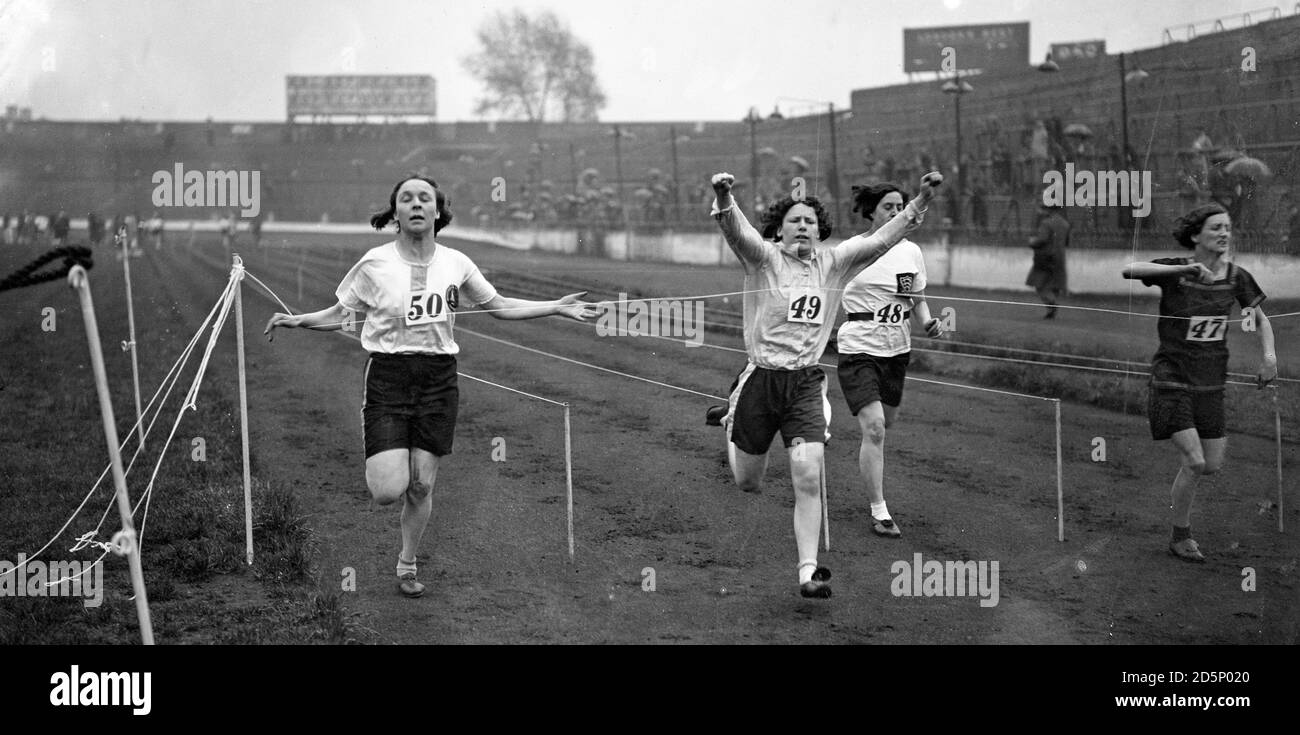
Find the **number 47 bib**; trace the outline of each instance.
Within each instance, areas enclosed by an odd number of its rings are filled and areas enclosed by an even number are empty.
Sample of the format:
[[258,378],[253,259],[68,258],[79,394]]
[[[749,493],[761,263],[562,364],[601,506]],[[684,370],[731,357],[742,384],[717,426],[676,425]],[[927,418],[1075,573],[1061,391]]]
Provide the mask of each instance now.
[[824,309],[825,299],[824,292],[819,289],[799,289],[792,291],[787,307],[787,321],[794,322],[820,325],[824,323]]
[[1190,316],[1186,340],[1200,342],[1221,341],[1225,338],[1227,320],[1227,316]]
[[447,321],[444,298],[439,294],[430,290],[416,292],[408,293],[407,300],[407,311],[405,315],[405,322],[408,327]]

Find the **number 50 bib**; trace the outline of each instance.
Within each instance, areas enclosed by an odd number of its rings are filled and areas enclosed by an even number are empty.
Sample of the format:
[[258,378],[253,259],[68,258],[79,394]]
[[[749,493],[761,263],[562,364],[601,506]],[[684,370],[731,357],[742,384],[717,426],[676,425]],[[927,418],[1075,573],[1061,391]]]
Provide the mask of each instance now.
[[447,321],[447,315],[444,298],[439,294],[430,290],[408,293],[407,300],[407,310],[405,316],[405,324],[410,327]]

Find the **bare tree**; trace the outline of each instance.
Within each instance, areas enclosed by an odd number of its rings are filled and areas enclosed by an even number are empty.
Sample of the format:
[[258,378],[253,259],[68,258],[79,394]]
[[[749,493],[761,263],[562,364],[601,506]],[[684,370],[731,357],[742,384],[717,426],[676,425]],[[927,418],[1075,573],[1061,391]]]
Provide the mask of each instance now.
[[476,31],[481,50],[464,60],[464,67],[485,86],[485,95],[476,102],[475,113],[481,115],[496,112],[505,117],[538,122],[557,119],[564,122],[593,122],[607,101],[592,70],[594,59],[590,48],[575,37],[554,13],[545,10],[532,18],[517,9],[509,13],[499,13]]

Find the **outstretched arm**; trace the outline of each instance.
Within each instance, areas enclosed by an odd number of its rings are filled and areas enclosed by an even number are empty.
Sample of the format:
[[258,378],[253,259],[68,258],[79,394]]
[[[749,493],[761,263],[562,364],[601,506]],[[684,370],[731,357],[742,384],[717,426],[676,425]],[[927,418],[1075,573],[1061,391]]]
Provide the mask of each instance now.
[[505,297],[498,295],[481,305],[495,318],[505,320],[516,320],[531,319],[554,315],[560,315],[582,322],[597,315],[595,306],[579,300],[588,292],[580,292],[565,296],[560,299],[552,301],[539,301]]
[[751,266],[756,267],[761,266],[766,255],[766,248],[761,236],[744,216],[731,193],[731,189],[734,183],[734,176],[726,173],[714,174],[711,181],[716,195],[716,201],[713,214],[719,225],[728,245],[748,271]]
[[1141,280],[1146,279],[1156,279],[1178,275],[1187,275],[1196,276],[1203,283],[1209,284],[1214,282],[1214,272],[1201,263],[1194,263],[1183,265],[1164,264],[1149,262],[1132,262],[1122,270],[1122,276],[1127,279]]
[[339,302],[333,306],[316,312],[297,315],[292,315],[284,313],[274,313],[268,322],[264,332],[269,341],[273,341],[273,331],[276,327],[297,328],[307,328],[322,331],[334,331],[342,328],[346,319],[349,315],[350,311]]
[[921,224],[929,204],[935,196],[934,191],[943,181],[942,175],[932,171],[923,177],[919,193],[900,213],[871,235],[859,235],[848,239],[836,246],[836,252],[838,256],[847,258],[849,273],[856,273],[871,264]]

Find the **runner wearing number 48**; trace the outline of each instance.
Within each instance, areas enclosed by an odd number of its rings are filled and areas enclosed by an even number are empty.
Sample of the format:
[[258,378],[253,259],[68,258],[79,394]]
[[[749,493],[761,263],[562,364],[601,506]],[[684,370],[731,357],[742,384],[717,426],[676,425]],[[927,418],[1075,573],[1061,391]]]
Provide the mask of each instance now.
[[726,426],[729,461],[734,478],[742,491],[757,491],[765,472],[769,447],[779,430],[789,453],[795,497],[794,521],[800,595],[823,599],[831,595],[829,570],[816,563],[821,516],[821,495],[824,443],[829,438],[830,405],[826,397],[826,378],[818,363],[829,339],[845,285],[920,225],[927,206],[943,176],[930,172],[922,181],[921,192],[901,213],[872,233],[853,237],[833,247],[816,244],[831,235],[832,224],[820,201],[813,196],[796,200],[788,196],[773,204],[762,217],[762,235],[748,222],[730,193],[735,178],[723,172],[711,178],[716,197],[713,213],[728,244],[744,267],[743,322],[748,364],[733,384],[727,405],[710,408],[706,421]]
[[335,292],[339,303],[321,311],[298,315],[276,313],[268,320],[266,335],[278,326],[330,330],[341,329],[354,312],[367,312],[360,343],[370,354],[365,373],[362,412],[367,484],[376,503],[387,505],[401,501],[401,549],[396,567],[399,592],[408,597],[420,597],[425,586],[417,580],[417,551],[432,510],[432,492],[441,457],[451,453],[459,402],[456,359],[459,349],[452,332],[460,300],[486,307],[498,319],[530,319],[557,314],[582,321],[595,316],[595,308],[580,301],[581,292],[553,301],[533,301],[501,297],[466,255],[435,242],[434,236],[452,220],[446,197],[432,179],[414,176],[399,181],[391,193],[389,207],[370,219],[377,231],[396,222],[397,239],[367,252],[347,274]]
[[1158,326],[1159,346],[1153,360],[1147,413],[1154,440],[1170,439],[1180,454],[1181,465],[1172,487],[1172,536],[1169,548],[1172,554],[1191,563],[1206,561],[1191,533],[1190,518],[1197,478],[1220,470],[1226,450],[1224,396],[1229,354],[1226,339],[1233,302],[1252,313],[1243,317],[1243,327],[1253,326],[1260,340],[1264,358],[1257,375],[1260,388],[1277,378],[1277,365],[1272,328],[1260,305],[1266,298],[1249,272],[1227,260],[1231,236],[1231,220],[1225,209],[1215,203],[1193,209],[1178,220],[1173,235],[1180,245],[1193,251],[1193,256],[1132,263],[1123,270],[1124,277],[1162,288]]
[[[942,336],[941,321],[932,317],[923,293],[927,285],[925,262],[920,247],[905,238],[859,274],[845,287],[843,305],[848,317],[837,334],[838,375],[842,391],[863,433],[858,463],[869,497],[873,532],[884,537],[899,538],[902,532],[890,515],[883,494],[883,447],[887,429],[894,424],[901,402],[911,347],[910,332],[912,321],[931,337]],[[909,196],[891,182],[864,187],[853,186],[854,211],[872,223],[868,235],[876,233],[904,209]]]

